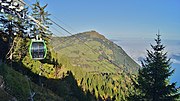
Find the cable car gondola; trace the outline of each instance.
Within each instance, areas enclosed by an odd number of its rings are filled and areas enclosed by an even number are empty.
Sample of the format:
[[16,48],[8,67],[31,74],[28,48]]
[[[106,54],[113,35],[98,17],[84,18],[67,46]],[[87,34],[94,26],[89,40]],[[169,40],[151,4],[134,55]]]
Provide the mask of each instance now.
[[45,59],[47,52],[47,50],[46,45],[44,40],[40,39],[41,40],[35,39],[31,39],[30,48],[29,46],[29,51],[31,59],[38,60],[40,60]]

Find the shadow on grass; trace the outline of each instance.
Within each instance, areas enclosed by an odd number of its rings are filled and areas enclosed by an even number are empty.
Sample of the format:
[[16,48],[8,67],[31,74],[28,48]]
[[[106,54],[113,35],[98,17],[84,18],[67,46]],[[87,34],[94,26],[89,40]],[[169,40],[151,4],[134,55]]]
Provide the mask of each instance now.
[[[96,98],[94,94],[89,91],[82,91],[84,90],[80,87],[79,87],[75,78],[71,71],[67,71],[66,75],[64,78],[58,79],[49,79],[45,77],[35,74],[25,67],[23,67],[22,63],[13,63],[13,66],[16,71],[20,72],[24,75],[27,75],[30,79],[33,82],[38,85],[42,88],[44,89],[48,89],[52,91],[55,94],[62,98],[66,101],[102,101],[102,98],[100,97]],[[41,93],[45,93],[47,92],[43,92]]]

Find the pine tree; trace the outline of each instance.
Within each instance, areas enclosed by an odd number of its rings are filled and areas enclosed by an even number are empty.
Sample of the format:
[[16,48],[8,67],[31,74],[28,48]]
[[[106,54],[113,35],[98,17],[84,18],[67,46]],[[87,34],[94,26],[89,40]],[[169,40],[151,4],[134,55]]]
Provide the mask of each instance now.
[[[50,20],[49,16],[52,15],[47,12],[49,11],[45,11],[45,7],[46,8],[48,4],[47,4],[43,6],[41,6],[39,1],[36,1],[35,5],[34,3],[32,7],[33,7],[32,10],[32,14],[31,14],[38,22],[39,20],[39,23],[47,28],[50,28],[48,27],[53,24],[50,22]],[[51,31],[50,31],[47,29],[41,28],[43,27],[37,27],[39,28],[35,27],[34,28],[32,31],[34,32],[31,32],[36,34],[33,36],[39,35],[41,37],[45,37],[43,38],[48,37],[50,37],[48,36],[52,34]]]
[[178,89],[176,87],[176,83],[174,83],[170,84],[169,79],[170,76],[174,73],[174,69],[171,68],[171,63],[169,58],[167,58],[167,52],[164,52],[165,46],[162,44],[161,43],[160,35],[158,33],[157,38],[156,40],[155,38],[156,45],[151,45],[152,50],[147,50],[147,56],[142,63],[142,67],[139,71],[138,80],[138,85],[136,86],[140,92],[140,95],[135,97],[139,100],[146,101],[175,101],[179,99],[180,95],[180,93],[178,93]]
[[[2,33],[4,35],[2,36],[7,38],[7,43],[8,41],[7,46],[8,46],[6,50],[9,50],[7,51],[3,51],[7,53],[3,53],[3,55],[5,55],[7,60],[13,60],[13,57],[21,59],[20,58],[25,54],[20,54],[19,51],[17,51],[16,47],[21,48],[20,43],[22,43],[21,40],[23,38],[26,36],[27,36],[27,29],[30,28],[28,20],[22,17],[23,18],[19,18],[19,16],[11,14],[2,13],[2,15],[0,17],[1,27],[0,25],[0,30]],[[26,14],[27,14],[28,8],[27,8],[17,14],[21,15],[21,13]],[[18,55],[14,56],[14,55],[18,53]]]

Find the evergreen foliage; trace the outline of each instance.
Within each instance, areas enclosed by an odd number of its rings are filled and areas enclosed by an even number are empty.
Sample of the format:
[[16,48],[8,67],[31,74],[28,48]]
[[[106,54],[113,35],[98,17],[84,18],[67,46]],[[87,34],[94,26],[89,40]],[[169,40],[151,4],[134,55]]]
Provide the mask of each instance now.
[[[45,9],[46,8],[48,4],[44,5],[45,6],[40,6],[40,2],[39,1],[35,1],[37,2],[31,6],[33,7],[32,10],[32,17],[34,17],[39,23],[47,28],[49,28],[50,25],[52,25],[52,23],[50,23],[50,19],[49,17],[50,15],[47,10],[46,12]],[[42,39],[43,36],[44,38],[49,37],[49,35],[53,34],[47,29],[40,27],[35,24],[34,25],[32,31],[31,29],[32,33],[33,34],[34,34],[33,36],[39,35]]]
[[176,87],[176,83],[172,83],[172,85],[169,81],[169,76],[171,76],[174,72],[174,70],[170,67],[171,63],[169,58],[167,58],[167,52],[164,52],[165,46],[162,44],[161,43],[160,35],[158,33],[156,40],[155,38],[156,45],[151,45],[152,50],[147,50],[147,56],[142,63],[142,67],[139,71],[138,79],[137,82],[138,82],[135,86],[137,89],[136,95],[134,95],[133,99],[134,101],[136,97],[136,100],[145,101],[172,101],[179,100],[180,94],[179,92],[178,94],[178,90]]

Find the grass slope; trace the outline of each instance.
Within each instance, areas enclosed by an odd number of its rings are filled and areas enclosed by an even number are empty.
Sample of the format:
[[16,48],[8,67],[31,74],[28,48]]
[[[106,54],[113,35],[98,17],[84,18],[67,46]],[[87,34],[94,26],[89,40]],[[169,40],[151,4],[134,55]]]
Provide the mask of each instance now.
[[[73,66],[78,66],[84,68],[89,72],[99,72],[110,73],[114,73],[118,71],[120,72],[124,71],[129,72],[133,72],[133,73],[138,70],[139,66],[132,58],[128,56],[124,50],[119,46],[105,38],[105,37],[94,31],[89,31],[91,32],[86,32],[77,34],[72,36],[66,37],[54,37],[51,42],[52,46],[53,46],[55,51],[59,53],[58,54],[67,56],[68,57],[71,59],[71,62]],[[112,64],[113,63],[117,65],[118,65],[118,67]],[[109,60],[109,61],[108,61],[104,58],[108,58]],[[108,62],[110,61],[112,62],[112,63]],[[88,48],[91,47],[92,49]]]
[[[5,83],[6,87],[5,91],[2,95],[6,92],[13,97],[21,101],[27,100],[30,95],[30,84],[32,89],[32,91],[37,93],[34,98],[38,101],[59,101],[63,100],[70,101],[91,101],[100,100],[98,101],[107,100],[111,100],[116,101],[125,100],[133,90],[132,82],[130,77],[129,72],[135,73],[139,67],[123,50],[123,49],[107,39],[103,36],[94,31],[90,31],[92,32],[88,32],[77,34],[72,36],[59,38],[55,38],[51,41],[51,45],[53,45],[53,49],[48,43],[48,54],[45,60],[39,61],[35,61],[31,59],[28,54],[17,62],[13,63],[14,68],[10,68],[6,65],[0,65],[0,73],[4,78]],[[16,47],[17,53],[22,52],[21,48]],[[30,83],[24,75],[28,75],[31,79]],[[87,47],[87,45],[94,49],[93,51]],[[110,62],[103,58],[105,57],[112,61]],[[112,62],[118,65],[118,67],[110,63]],[[29,43],[25,43],[25,47],[27,47]],[[59,66],[55,67],[56,62]],[[81,39],[83,41],[78,40],[77,38]],[[56,50],[57,54],[53,51]],[[81,43],[84,42],[85,44]],[[8,98],[11,99],[11,97]]]
[[[86,32],[77,34],[72,36],[64,37],[54,37],[51,42],[51,46],[52,45],[54,50],[58,53],[56,56],[58,60],[59,63],[63,65],[61,69],[71,70],[73,74],[76,80],[77,80],[77,84],[85,91],[83,92],[89,92],[94,95],[95,95],[96,98],[99,98],[103,100],[111,100],[116,101],[123,100],[127,100],[126,97],[128,97],[131,92],[133,92],[133,88],[131,79],[129,73],[136,73],[139,67],[139,65],[130,58],[121,47],[117,45],[105,38],[105,37],[94,31],[89,31],[91,32]],[[110,62],[105,59],[104,60],[104,56],[108,58],[111,62]],[[116,66],[111,63],[112,62],[119,66]],[[94,49],[92,51],[89,47],[89,46]]]
[[[0,74],[3,78],[5,83],[5,87],[3,91],[3,89],[1,89],[0,97],[1,101],[8,101],[10,99],[17,99],[19,101],[27,101],[29,99],[30,95],[30,89],[32,92],[36,92],[34,99],[36,101],[62,101],[62,98],[61,98],[55,94],[51,91],[47,89],[43,88],[32,82],[27,79],[26,76],[25,76],[18,72],[14,70],[8,66],[4,64],[0,65]],[[31,86],[31,90],[30,88]]]

